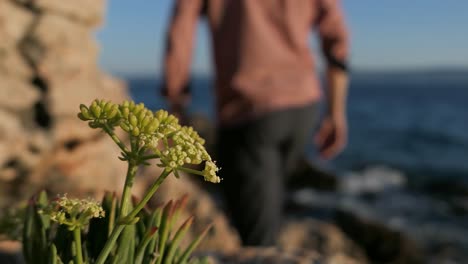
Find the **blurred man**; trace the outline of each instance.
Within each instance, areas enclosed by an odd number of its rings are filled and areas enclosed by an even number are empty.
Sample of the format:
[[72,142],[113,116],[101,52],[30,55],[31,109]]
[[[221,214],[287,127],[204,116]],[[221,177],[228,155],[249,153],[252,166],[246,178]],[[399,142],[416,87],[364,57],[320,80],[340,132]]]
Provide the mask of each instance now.
[[189,101],[187,86],[196,26],[200,15],[206,15],[211,31],[215,70],[215,88],[218,124],[218,164],[221,169],[228,211],[245,245],[274,245],[281,225],[284,196],[284,182],[303,150],[308,139],[312,137],[313,129],[318,119],[317,104],[321,96],[313,55],[310,50],[308,41],[310,33],[314,28],[318,31],[326,63],[328,107],[315,141],[323,158],[331,158],[342,150],[346,143],[347,129],[345,104],[348,79],[346,63],[348,52],[348,37],[339,0],[176,0],[168,36],[168,45],[165,57],[165,86],[163,90],[169,101],[172,111],[180,112]]

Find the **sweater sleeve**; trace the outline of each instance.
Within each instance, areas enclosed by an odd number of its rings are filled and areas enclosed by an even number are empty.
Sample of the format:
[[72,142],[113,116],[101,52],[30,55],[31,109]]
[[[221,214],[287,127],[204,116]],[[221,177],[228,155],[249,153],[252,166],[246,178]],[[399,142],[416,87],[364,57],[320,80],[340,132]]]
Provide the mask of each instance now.
[[340,0],[319,0],[319,10],[318,27],[321,43],[322,51],[329,66],[336,67],[346,71],[348,67],[347,62],[349,54],[349,36],[342,9]]
[[176,0],[174,6],[173,12],[167,35],[166,49],[164,57],[164,65],[162,94],[167,97],[171,103],[178,103],[184,93],[188,93],[189,74],[192,56],[192,52],[198,20],[203,4],[203,0]]

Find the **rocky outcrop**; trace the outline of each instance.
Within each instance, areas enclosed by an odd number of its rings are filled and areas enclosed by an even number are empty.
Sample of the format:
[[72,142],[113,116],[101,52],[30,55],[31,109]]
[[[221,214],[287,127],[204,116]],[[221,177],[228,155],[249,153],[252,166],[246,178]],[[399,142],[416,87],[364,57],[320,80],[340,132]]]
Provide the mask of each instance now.
[[115,158],[119,152],[100,132],[89,129],[85,123],[76,119],[79,103],[87,103],[96,98],[104,98],[116,101],[122,101],[128,97],[124,83],[100,71],[97,66],[98,46],[92,34],[96,28],[102,21],[105,4],[105,0],[73,1],[39,0],[35,1],[23,0],[0,0],[0,81],[0,191],[7,196],[1,198],[2,203],[8,203],[8,197],[13,197],[17,200],[24,198],[41,188],[46,188],[52,191],[74,193],[89,193],[100,188],[114,189],[121,185],[123,164]]
[[[303,219],[292,219],[286,222],[279,240],[279,246],[285,251],[291,253],[295,252],[299,250],[306,251],[316,251],[322,259],[324,258],[330,261],[324,263],[358,263],[363,264],[367,262],[366,252],[345,235],[338,227],[332,224],[310,218]],[[334,262],[330,260],[343,260],[343,262]]]
[[363,248],[371,260],[376,263],[424,263],[424,256],[420,247],[411,239],[403,233],[392,229],[380,223],[354,215],[353,213],[341,210],[336,213],[336,220],[339,227],[350,237]]

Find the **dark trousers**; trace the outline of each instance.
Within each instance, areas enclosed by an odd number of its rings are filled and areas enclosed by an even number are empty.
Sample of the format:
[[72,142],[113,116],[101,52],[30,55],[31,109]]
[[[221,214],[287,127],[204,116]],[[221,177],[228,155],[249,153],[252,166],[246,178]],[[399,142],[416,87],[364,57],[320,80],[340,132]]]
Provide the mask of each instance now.
[[307,141],[311,140],[318,115],[317,106],[313,104],[307,106],[272,112],[256,120],[233,127],[221,128],[218,135],[218,164],[221,168],[220,175],[223,179],[222,183],[228,213],[239,232],[244,245],[269,246],[275,245],[282,221],[283,207],[285,196],[285,179],[291,173],[304,149]]

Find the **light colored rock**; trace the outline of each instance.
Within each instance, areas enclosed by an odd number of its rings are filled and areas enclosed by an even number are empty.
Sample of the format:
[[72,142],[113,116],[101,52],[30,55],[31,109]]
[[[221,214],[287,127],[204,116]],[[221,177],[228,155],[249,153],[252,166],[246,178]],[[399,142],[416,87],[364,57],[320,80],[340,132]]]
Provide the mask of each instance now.
[[37,60],[36,64],[39,74],[46,80],[50,80],[60,76],[60,78],[74,78],[84,72],[94,72],[99,71],[95,62],[97,59],[97,46],[94,40],[89,39],[81,42],[82,43],[88,42],[78,49],[78,48],[66,46],[62,46],[55,48],[46,49],[46,50],[40,60]]
[[218,253],[202,254],[202,256],[208,257],[207,260],[209,264],[300,264],[323,263],[331,263],[329,262],[323,262],[323,258],[315,251],[304,251],[299,250],[295,252],[287,252],[277,248],[272,248],[249,247],[247,248],[243,248],[232,254],[222,254]]
[[294,251],[287,251],[281,248],[269,247],[268,248],[262,247],[248,247],[240,249],[234,253],[228,254],[223,254],[218,252],[214,253],[199,253],[196,257],[205,257],[209,264],[310,264],[315,263],[338,264],[357,264],[368,263],[366,262],[357,261],[348,256],[338,253],[331,256],[324,255],[315,250],[310,250],[298,249]]
[[70,19],[89,26],[96,26],[101,24],[104,16],[104,12],[106,4],[106,0],[86,0],[74,1],[52,0],[33,0],[33,4],[43,11],[58,14]]
[[0,47],[13,47],[21,40],[28,29],[33,19],[33,13],[26,9],[20,6],[15,4],[11,1],[5,0],[0,0]]
[[70,79],[63,79],[58,76],[49,83],[49,91],[50,110],[53,116],[71,116],[75,117],[81,103],[87,104],[91,103],[94,99],[104,99],[119,103],[128,98],[126,87],[123,83],[108,76],[101,74],[92,74],[82,74]]
[[16,118],[14,114],[9,113],[5,111],[0,110],[0,177],[0,181],[7,182],[12,180],[17,177],[17,171],[13,168],[11,168],[11,164],[8,164],[18,157],[24,150],[26,145],[26,135],[22,128],[20,121]]
[[[95,139],[101,132],[96,129],[90,129],[87,123],[80,120],[75,116],[56,117],[52,131],[52,136],[54,140],[55,144],[60,145],[68,144],[73,141],[77,141],[81,142]],[[78,106],[75,107],[75,112],[78,113]]]
[[[287,252],[294,252],[298,250],[316,250],[320,255],[329,259],[335,259],[335,262],[326,262],[329,263],[367,263],[366,256],[362,249],[347,237],[337,226],[327,223],[312,219],[303,219],[301,220],[292,220],[288,221],[283,230],[279,240],[280,247]],[[338,262],[338,260],[345,258],[348,262]]]
[[72,147],[58,146],[50,153],[44,156],[43,161],[40,168],[36,168],[31,175],[30,180],[32,185],[46,187],[54,193],[67,193],[73,196],[85,196],[88,194],[94,194],[103,193],[104,190],[120,192],[124,182],[126,167],[125,163],[121,161],[117,158],[120,152],[119,150],[109,138],[99,137],[94,139],[78,143]]
[[54,48],[62,46],[77,47],[82,46],[87,39],[91,38],[89,29],[66,18],[62,16],[48,13],[41,15],[31,32],[30,36],[35,39],[46,48]]
[[0,47],[0,75],[11,76],[15,76],[27,80],[31,79],[32,75],[32,70],[16,49],[9,49]]
[[32,105],[37,101],[40,95],[37,89],[29,83],[25,81],[18,79],[6,76],[0,75],[0,109],[7,109],[13,111],[31,109]]
[[[121,192],[127,165],[116,157],[121,153],[110,138],[104,136],[97,130],[90,129],[87,125],[76,117],[80,103],[88,103],[97,98],[109,99],[119,103],[129,97],[124,83],[101,72],[97,64],[98,56],[98,46],[93,35],[94,28],[102,22],[106,0],[85,0],[75,1],[53,0],[0,0],[0,121],[0,206],[6,206],[8,201],[25,199],[40,189],[45,188],[53,192],[68,193],[72,196],[85,196],[105,190]],[[51,120],[50,125],[38,126],[36,118],[38,113]],[[39,101],[45,108],[43,113],[36,106]]]
[[51,79],[55,76],[62,76],[62,78],[69,78],[84,71],[97,71],[97,64],[96,66],[98,48],[94,38],[91,37],[91,33],[89,29],[79,24],[75,23],[64,17],[52,14],[46,14],[40,17],[32,30],[30,35],[22,41],[21,46],[22,52],[29,61],[36,66],[41,77],[47,80]]

